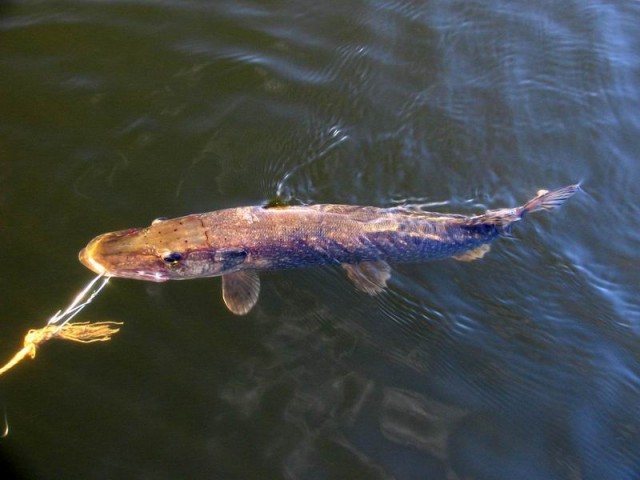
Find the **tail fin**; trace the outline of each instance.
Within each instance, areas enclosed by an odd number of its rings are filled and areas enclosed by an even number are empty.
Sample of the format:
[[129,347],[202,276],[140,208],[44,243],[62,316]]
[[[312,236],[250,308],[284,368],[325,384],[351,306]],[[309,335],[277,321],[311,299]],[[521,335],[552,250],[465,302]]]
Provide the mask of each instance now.
[[579,184],[574,184],[550,192],[546,191],[539,192],[537,196],[516,210],[520,217],[524,217],[528,213],[542,210],[551,211],[558,209],[562,204],[579,190],[580,186]]
[[535,197],[520,207],[513,209],[505,209],[491,210],[484,214],[471,218],[470,224],[475,225],[483,223],[491,224],[497,226],[503,234],[509,235],[512,224],[518,221],[530,212],[534,212],[542,210],[552,211],[558,208],[569,198],[579,190],[580,184],[575,184],[558,189],[550,192],[546,191],[542,191]]

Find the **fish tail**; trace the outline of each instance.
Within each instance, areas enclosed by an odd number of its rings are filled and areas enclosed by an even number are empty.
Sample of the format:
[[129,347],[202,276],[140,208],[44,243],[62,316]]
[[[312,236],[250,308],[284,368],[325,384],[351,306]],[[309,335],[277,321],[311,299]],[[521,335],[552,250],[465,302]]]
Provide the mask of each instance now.
[[506,235],[510,235],[512,224],[518,221],[529,213],[543,210],[550,211],[556,210],[568,199],[580,189],[580,184],[574,184],[550,192],[545,190],[539,192],[537,196],[530,200],[522,206],[517,208],[492,210],[484,214],[472,218],[472,224],[488,223],[498,227],[501,233]]
[[516,210],[521,218],[529,213],[544,210],[549,211],[553,211],[559,208],[568,199],[576,193],[580,188],[580,184],[574,184],[552,191],[542,191],[535,197]]

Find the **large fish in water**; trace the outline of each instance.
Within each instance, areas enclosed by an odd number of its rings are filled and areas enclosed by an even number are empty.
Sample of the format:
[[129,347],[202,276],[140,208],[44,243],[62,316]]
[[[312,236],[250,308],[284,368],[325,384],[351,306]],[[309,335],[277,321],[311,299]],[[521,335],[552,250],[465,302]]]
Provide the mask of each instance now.
[[303,206],[257,206],[234,208],[170,219],[158,219],[149,226],[103,234],[93,239],[79,254],[80,261],[94,272],[111,276],[159,282],[167,280],[222,276],[222,291],[224,302],[233,313],[240,315],[248,313],[257,301],[260,288],[259,271],[296,268],[335,264],[343,266],[348,277],[358,289],[371,295],[378,294],[384,289],[391,274],[389,263],[418,262],[449,257],[467,261],[481,258],[489,249],[489,244],[501,235],[509,235],[512,225],[529,213],[541,210],[555,210],[578,190],[579,185],[572,185],[550,192],[543,191],[519,208],[492,210],[482,215],[470,216],[413,211],[402,207],[388,208],[326,204]]

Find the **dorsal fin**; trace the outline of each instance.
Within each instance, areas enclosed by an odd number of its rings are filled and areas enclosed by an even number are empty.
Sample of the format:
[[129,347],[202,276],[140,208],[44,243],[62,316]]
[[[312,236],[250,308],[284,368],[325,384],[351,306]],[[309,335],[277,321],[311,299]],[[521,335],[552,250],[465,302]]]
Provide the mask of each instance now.
[[222,275],[222,293],[225,304],[231,312],[237,315],[245,315],[250,311],[258,300],[260,289],[260,281],[257,272],[253,270],[243,270]]
[[263,209],[278,208],[286,207],[288,206],[285,201],[285,200],[280,197],[276,197],[270,200],[262,206]]
[[376,295],[383,291],[386,286],[387,282],[391,275],[391,268],[387,262],[380,260],[381,261],[364,262],[356,264],[342,264],[343,268],[345,269],[348,277],[358,289],[370,295]]

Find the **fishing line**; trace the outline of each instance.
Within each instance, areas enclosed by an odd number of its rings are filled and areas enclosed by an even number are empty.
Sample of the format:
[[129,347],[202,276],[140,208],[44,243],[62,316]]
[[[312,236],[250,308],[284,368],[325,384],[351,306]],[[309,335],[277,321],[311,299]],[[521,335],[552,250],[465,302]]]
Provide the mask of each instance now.
[[53,338],[62,339],[82,343],[88,343],[108,341],[113,335],[119,331],[120,322],[105,321],[101,322],[79,322],[73,323],[69,321],[81,312],[106,286],[111,277],[102,273],[91,279],[88,283],[64,310],[60,310],[50,317],[45,327],[38,329],[30,329],[24,337],[23,347],[4,366],[0,367],[0,376],[28,356],[35,359],[37,347],[41,344]]
[[[111,277],[107,276],[103,273],[101,273],[91,280],[87,285],[75,298],[67,308],[63,311],[60,310],[48,320],[47,325],[59,324],[59,328],[66,324],[91,302],[107,284]],[[89,295],[91,289],[102,277],[102,283]],[[86,298],[87,298],[83,303],[79,303]]]
[[4,423],[4,427],[0,436],[0,438],[5,438],[8,436],[9,432],[9,426],[7,412],[5,407],[3,405]]

